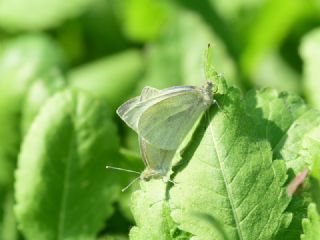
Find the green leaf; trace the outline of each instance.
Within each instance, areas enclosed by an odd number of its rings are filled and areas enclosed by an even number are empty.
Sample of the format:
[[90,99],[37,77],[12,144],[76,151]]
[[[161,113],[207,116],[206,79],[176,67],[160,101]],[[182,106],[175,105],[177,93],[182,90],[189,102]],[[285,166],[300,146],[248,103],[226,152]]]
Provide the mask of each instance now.
[[268,1],[264,1],[264,5],[258,13],[256,18],[251,21],[251,26],[246,28],[244,33],[246,45],[241,56],[241,65],[244,72],[249,77],[254,70],[259,66],[266,55],[273,51],[277,51],[284,39],[298,21],[315,12],[313,1],[303,0],[292,1],[288,0],[279,1],[275,0],[270,0]]
[[[168,1],[146,0],[127,0],[123,3],[124,14],[123,12],[124,31],[129,39],[140,42],[150,41],[156,38],[168,20],[170,10],[169,6]],[[145,26],[147,22],[147,27]]]
[[114,165],[120,157],[118,153],[119,142],[109,109],[99,101],[93,99],[86,94],[73,90],[68,90],[55,94],[45,105],[33,123],[24,141],[20,155],[16,174],[15,193],[16,202],[15,211],[20,229],[27,239],[37,240],[44,239],[51,240],[72,239],[94,239],[96,234],[102,228],[106,218],[112,214],[112,205],[118,197],[119,187],[119,179],[117,174],[105,170],[105,164]]
[[317,211],[316,205],[312,203],[312,204],[309,205],[308,210],[308,218],[304,219],[303,218],[302,224],[304,232],[301,236],[301,240],[318,240],[320,235],[320,217],[318,212]]
[[46,100],[56,92],[62,89],[66,86],[66,81],[59,71],[58,69],[51,69],[46,76],[42,76],[31,85],[28,92],[24,98],[22,113],[22,117],[21,124],[22,134],[24,135],[29,128],[33,120]]
[[212,106],[207,117],[202,120],[191,141],[184,151],[181,160],[174,171],[176,175],[174,179],[177,184],[170,189],[169,200],[172,218],[178,225],[181,230],[189,232],[200,239],[223,239],[218,231],[206,223],[200,223],[193,213],[200,213],[212,216],[220,220],[230,239],[271,239],[283,225],[290,221],[291,215],[285,212],[289,202],[286,190],[283,186],[287,178],[286,173],[285,162],[281,160],[273,161],[271,148],[268,141],[256,134],[259,126],[254,120],[246,115],[244,104],[240,99],[240,94],[235,89],[229,89],[227,94],[216,99],[227,113],[227,115],[218,110],[216,106]]
[[134,216],[137,226],[133,227],[130,232],[130,239],[133,240],[149,239],[166,240],[171,240],[170,231],[170,227],[168,223],[167,219],[170,218],[169,214],[169,210],[167,202],[165,201],[166,197],[166,187],[161,180],[154,180],[147,183],[141,181],[141,189],[133,193],[132,198],[132,212]]
[[[13,191],[7,191],[7,193],[6,194],[0,193],[1,194],[3,194],[5,199],[0,199],[0,203],[4,205],[0,205],[1,210],[3,210],[3,214],[4,215],[0,214],[0,239],[8,239],[13,240],[18,239],[19,234],[17,229],[15,216],[13,210],[14,201],[13,196]],[[1,201],[4,200],[3,202]]]
[[128,50],[128,51],[109,57],[98,60],[72,70],[69,75],[70,85],[77,88],[90,92],[94,96],[107,100],[113,110],[117,107],[125,100],[124,97],[131,93],[141,75],[142,75],[144,69],[144,65],[142,57],[139,51],[135,50]]
[[[297,174],[306,167],[312,167],[313,158],[317,156],[316,152],[318,148],[316,144],[315,137],[317,135],[320,115],[315,111],[310,109],[304,104],[302,99],[296,95],[283,92],[279,92],[273,89],[264,89],[259,91],[252,91],[245,96],[246,108],[246,113],[252,117],[259,126],[257,134],[264,138],[268,139],[273,149],[274,158],[281,158],[285,160],[287,168],[291,168]],[[302,230],[301,225],[302,218],[306,217],[306,209],[311,200],[310,194],[307,190],[299,194],[294,194],[293,198],[287,210],[293,214],[293,220],[288,229],[282,229],[281,233],[277,236],[277,239],[297,239],[300,235]]]
[[[7,165],[14,165],[20,142],[20,119],[23,101],[26,94],[31,84],[49,71],[61,65],[62,61],[62,58],[60,50],[49,38],[43,35],[27,35],[10,40],[9,39],[1,49],[0,54],[0,113],[0,146],[3,158],[0,162],[7,162]],[[9,169],[5,171],[9,173],[13,171]]]
[[235,64],[228,53],[225,45],[200,16],[190,11],[175,8],[173,11],[174,16],[159,38],[149,48],[147,54],[147,61],[149,64],[145,79],[141,81],[138,88],[139,90],[147,85],[158,88],[163,88],[176,85],[200,85],[206,80],[204,71],[205,61],[205,52],[209,42],[212,47],[212,62],[217,72],[224,73],[229,82],[233,84],[239,84]]
[[292,168],[296,174],[301,171],[307,166],[310,166],[310,160],[306,159],[304,152],[305,152],[304,141],[307,141],[309,135],[316,130],[320,123],[320,112],[307,108],[302,99],[296,95],[269,89],[265,89],[257,92],[253,91],[247,95],[245,99],[246,103],[246,113],[251,116],[259,126],[257,133],[261,136],[269,140],[273,149],[274,157],[280,159],[280,158],[285,160],[288,168]]
[[94,1],[86,0],[76,0],[70,1],[58,0],[54,1],[46,0],[26,0],[22,2],[18,0],[5,0],[0,2],[0,26],[5,29],[9,31],[26,30],[40,30],[56,26],[64,20],[78,15],[85,10],[88,5]]
[[303,38],[302,43],[300,49],[300,54],[303,59],[303,65],[304,82],[303,80],[304,85],[304,89],[308,102],[312,105],[320,109],[320,96],[317,90],[320,86],[319,81],[320,70],[317,63],[319,62],[320,56],[320,28],[317,28]]

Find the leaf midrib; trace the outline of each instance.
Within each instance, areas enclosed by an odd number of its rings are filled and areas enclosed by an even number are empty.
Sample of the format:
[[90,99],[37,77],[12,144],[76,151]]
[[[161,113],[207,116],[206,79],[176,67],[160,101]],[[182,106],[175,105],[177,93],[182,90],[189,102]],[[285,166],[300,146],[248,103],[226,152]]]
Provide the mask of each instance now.
[[234,205],[232,200],[233,196],[232,191],[229,187],[229,185],[225,177],[225,168],[224,163],[221,159],[218,153],[217,149],[217,145],[215,141],[212,127],[212,123],[210,123],[210,131],[212,136],[212,140],[214,145],[214,150],[215,150],[219,165],[222,175],[224,183],[225,184],[229,202],[234,216],[236,227],[240,240],[243,240],[243,235],[240,226],[240,222],[238,216],[236,212],[236,209]]
[[[59,240],[63,240],[64,238],[65,216],[67,201],[69,193],[68,188],[69,190],[69,182],[71,170],[73,155],[74,152],[73,149],[74,144],[75,140],[75,129],[73,128],[72,130],[70,148],[68,157],[66,158],[67,162],[66,168],[63,181],[62,201],[61,202],[59,215],[58,220],[57,239]],[[74,123],[72,116],[71,115],[70,119],[73,126],[75,126]]]

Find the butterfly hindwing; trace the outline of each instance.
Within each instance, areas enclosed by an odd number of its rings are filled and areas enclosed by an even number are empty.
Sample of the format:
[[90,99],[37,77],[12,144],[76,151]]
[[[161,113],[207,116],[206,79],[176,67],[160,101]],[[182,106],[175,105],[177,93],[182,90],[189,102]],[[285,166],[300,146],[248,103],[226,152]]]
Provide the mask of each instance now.
[[157,172],[161,175],[164,175],[169,171],[171,164],[172,159],[176,151],[172,150],[166,150],[158,148],[146,142],[143,138],[139,137],[139,142],[141,154],[144,162],[146,166],[150,169],[152,169]]

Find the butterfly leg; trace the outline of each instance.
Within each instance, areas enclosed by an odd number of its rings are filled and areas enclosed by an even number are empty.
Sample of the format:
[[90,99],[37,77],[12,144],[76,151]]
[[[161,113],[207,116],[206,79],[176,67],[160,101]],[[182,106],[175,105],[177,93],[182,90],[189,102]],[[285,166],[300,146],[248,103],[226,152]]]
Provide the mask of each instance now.
[[169,177],[166,176],[162,178],[162,180],[165,184],[169,182],[173,184],[174,186],[178,183],[174,181],[169,178]]

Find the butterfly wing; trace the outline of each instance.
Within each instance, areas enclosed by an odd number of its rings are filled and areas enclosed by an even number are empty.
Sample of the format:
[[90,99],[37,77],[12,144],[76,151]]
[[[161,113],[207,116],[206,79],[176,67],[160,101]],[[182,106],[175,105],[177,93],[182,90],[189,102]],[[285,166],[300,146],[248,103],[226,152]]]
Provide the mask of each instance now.
[[206,110],[207,106],[203,102],[202,94],[196,89],[192,91],[182,91],[166,97],[166,98],[153,104],[146,109],[145,108],[139,119],[138,130],[138,135],[150,144],[164,150],[176,150],[201,114]]
[[147,143],[143,138],[139,137],[140,152],[146,166],[156,172],[161,176],[165,176],[169,170],[170,169],[172,160],[175,153],[175,150],[166,150],[158,148],[152,145]]
[[164,99],[169,98],[184,91],[191,91],[195,88],[191,86],[185,86],[183,87],[173,87],[162,90],[160,90],[150,87],[145,87],[142,91],[140,96],[134,98],[129,100],[123,104],[117,109],[117,113],[124,122],[130,127],[138,133],[138,124],[140,117],[148,108]]

